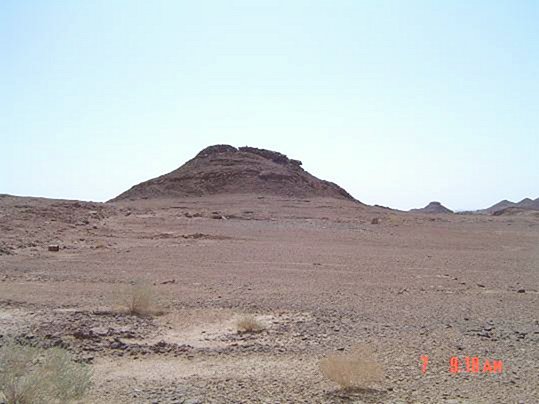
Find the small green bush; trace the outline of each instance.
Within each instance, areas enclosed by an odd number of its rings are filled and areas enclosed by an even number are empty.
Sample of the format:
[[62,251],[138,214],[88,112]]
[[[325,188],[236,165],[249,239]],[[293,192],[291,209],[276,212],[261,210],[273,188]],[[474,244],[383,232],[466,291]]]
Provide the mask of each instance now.
[[0,350],[0,397],[8,404],[33,404],[66,403],[80,398],[85,394],[91,383],[91,370],[88,366],[74,362],[70,353],[60,348],[43,349],[22,345],[12,342],[7,342]]

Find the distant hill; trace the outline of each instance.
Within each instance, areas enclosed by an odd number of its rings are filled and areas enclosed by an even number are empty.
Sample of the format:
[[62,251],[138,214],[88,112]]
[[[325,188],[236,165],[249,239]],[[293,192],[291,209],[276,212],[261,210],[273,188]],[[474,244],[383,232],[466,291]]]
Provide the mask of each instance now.
[[488,213],[492,213],[496,211],[511,207],[515,205],[515,203],[507,200],[503,200],[499,202],[486,209],[481,210],[481,212]]
[[504,213],[515,212],[518,210],[539,210],[539,198],[533,200],[530,198],[525,198],[519,202],[513,202],[506,200],[497,203],[488,208],[476,211],[476,213],[496,214],[499,215]]
[[433,201],[423,208],[416,209],[412,209],[408,212],[419,213],[435,214],[448,213],[454,213],[453,211],[449,209],[444,206],[439,202],[435,201]]
[[329,197],[356,201],[353,197],[342,188],[331,182],[319,179],[303,169],[299,160],[289,159],[286,155],[273,151],[251,147],[242,147],[238,148],[228,145],[214,145],[204,149],[192,159],[174,171],[156,178],[140,183],[116,197],[111,201],[144,199],[167,198],[221,194],[265,194],[304,198],[309,197]]
[[533,200],[530,198],[526,198],[517,203],[517,207],[524,208],[526,208],[534,210],[539,210],[539,198]]

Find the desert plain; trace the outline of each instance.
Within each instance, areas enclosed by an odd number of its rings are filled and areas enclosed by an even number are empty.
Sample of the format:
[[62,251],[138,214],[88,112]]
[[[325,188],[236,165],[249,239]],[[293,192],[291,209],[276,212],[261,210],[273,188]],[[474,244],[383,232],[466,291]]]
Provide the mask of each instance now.
[[[93,384],[84,402],[115,403],[535,403],[539,397],[539,218],[536,214],[506,216],[405,213],[332,198],[291,198],[271,195],[239,194],[97,203],[8,196],[0,196],[0,335],[44,347],[61,346],[93,369]],[[369,346],[385,375],[375,386],[351,391],[342,389],[321,372],[320,361],[329,355],[350,352],[357,345]],[[160,312],[146,316],[129,315],[118,308],[122,291],[136,282],[149,285]],[[264,326],[259,333],[239,333],[237,321],[248,314]],[[480,372],[466,372],[465,358],[478,357]],[[483,372],[485,361],[503,363],[502,370]],[[460,373],[451,372],[451,357],[459,357]],[[59,251],[48,251],[48,245],[59,245]]]

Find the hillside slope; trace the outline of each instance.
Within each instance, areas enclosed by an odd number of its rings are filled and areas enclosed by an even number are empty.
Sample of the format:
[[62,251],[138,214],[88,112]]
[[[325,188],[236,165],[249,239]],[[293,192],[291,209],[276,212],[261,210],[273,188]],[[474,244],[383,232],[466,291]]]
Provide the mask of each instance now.
[[331,182],[318,179],[303,169],[299,160],[289,159],[286,155],[268,150],[249,147],[236,148],[229,145],[216,145],[205,148],[192,159],[177,169],[169,173],[134,186],[110,201],[199,196],[218,194],[265,194],[304,198],[309,197],[329,197],[341,199],[354,200],[352,196],[339,186]]

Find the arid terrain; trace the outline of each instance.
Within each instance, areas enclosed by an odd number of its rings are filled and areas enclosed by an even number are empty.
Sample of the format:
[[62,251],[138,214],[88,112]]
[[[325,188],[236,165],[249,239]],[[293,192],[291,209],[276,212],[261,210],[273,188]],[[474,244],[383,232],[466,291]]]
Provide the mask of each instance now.
[[[346,199],[302,198],[249,194],[124,201],[105,204],[0,196],[0,333],[3,339],[12,338],[39,346],[62,346],[93,368],[93,384],[87,400],[92,403],[321,403],[354,402],[383,403],[534,403],[539,396],[539,219],[536,214],[507,216],[402,213],[368,206]],[[348,352],[358,344],[368,344],[385,370],[384,380],[376,387],[350,392],[341,389],[320,372],[319,360],[336,352]],[[118,308],[118,296],[130,283],[147,281],[156,296],[163,314],[144,317],[129,315]],[[450,373],[450,357],[459,357],[463,364],[466,356],[479,358],[482,370],[484,361],[503,361],[502,373]],[[265,328],[262,332],[239,334],[235,322],[247,313],[253,315]],[[430,358],[426,371],[422,372],[422,355]],[[59,246],[59,251],[47,251],[50,244]]]
[[313,1],[238,0],[228,1],[136,1],[0,0],[0,404],[539,404],[539,1],[385,1],[375,0]]

